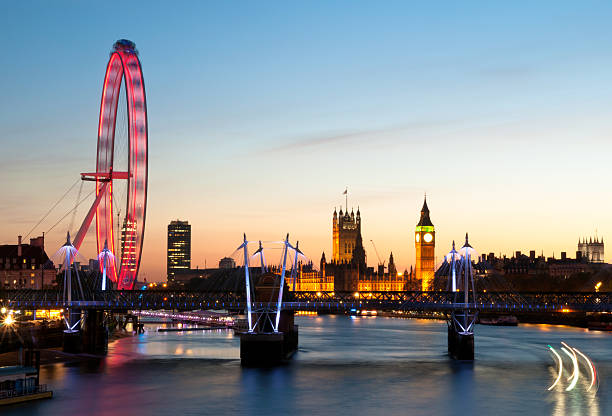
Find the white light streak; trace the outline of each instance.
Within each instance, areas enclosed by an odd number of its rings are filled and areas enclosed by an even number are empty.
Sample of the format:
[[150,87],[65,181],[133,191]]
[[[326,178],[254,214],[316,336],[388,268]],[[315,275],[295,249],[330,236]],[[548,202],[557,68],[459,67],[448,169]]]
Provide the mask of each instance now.
[[552,353],[556,356],[559,361],[559,372],[557,377],[553,384],[548,388],[548,391],[552,390],[558,383],[560,381],[563,371],[563,365],[561,356],[554,350],[554,348],[549,345],[548,346]]
[[588,364],[591,374],[591,382],[587,390],[588,392],[592,388],[594,384],[596,379],[596,375],[595,371],[594,366],[588,357],[576,348],[573,348],[574,351],[578,353],[581,357],[583,357]]
[[571,360],[573,365],[573,372],[571,376],[568,380],[572,380],[568,386],[565,391],[570,391],[574,389],[577,383],[579,376],[579,369],[576,355],[572,348],[566,344],[562,342],[563,345],[567,346],[571,350],[569,350],[564,347],[561,348]]

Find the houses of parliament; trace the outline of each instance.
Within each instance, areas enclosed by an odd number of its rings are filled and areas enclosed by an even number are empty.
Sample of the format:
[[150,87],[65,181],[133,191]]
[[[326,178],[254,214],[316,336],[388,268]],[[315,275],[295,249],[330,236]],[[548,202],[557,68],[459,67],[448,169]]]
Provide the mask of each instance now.
[[334,210],[332,220],[332,256],[328,263],[325,253],[322,253],[319,270],[315,270],[312,265],[304,265],[300,269],[295,291],[356,291],[360,292],[379,291],[426,290],[432,287],[435,269],[435,228],[430,218],[426,198],[421,209],[420,218],[415,229],[415,242],[416,256],[414,269],[410,266],[410,271],[398,272],[395,265],[393,253],[390,253],[387,266],[382,261],[376,268],[368,266],[361,231],[361,214],[358,208],[356,213],[352,211]]

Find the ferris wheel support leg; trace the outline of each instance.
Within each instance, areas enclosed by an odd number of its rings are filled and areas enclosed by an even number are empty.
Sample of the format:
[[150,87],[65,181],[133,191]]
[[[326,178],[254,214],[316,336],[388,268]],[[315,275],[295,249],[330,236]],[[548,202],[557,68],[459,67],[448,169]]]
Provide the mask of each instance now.
[[105,194],[108,186],[108,182],[104,182],[97,195],[97,196],[89,210],[81,226],[78,231],[73,243],[74,247],[78,250],[83,241],[95,214],[98,206]]

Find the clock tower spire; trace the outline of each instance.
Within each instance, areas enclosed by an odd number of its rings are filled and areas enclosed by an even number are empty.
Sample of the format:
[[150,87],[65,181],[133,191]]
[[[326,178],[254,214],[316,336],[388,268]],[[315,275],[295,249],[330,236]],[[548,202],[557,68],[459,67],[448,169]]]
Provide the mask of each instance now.
[[433,290],[433,283],[435,268],[435,229],[429,215],[430,213],[425,196],[423,206],[421,210],[421,216],[415,230],[416,266],[415,275],[416,279],[421,280],[422,290],[424,291]]

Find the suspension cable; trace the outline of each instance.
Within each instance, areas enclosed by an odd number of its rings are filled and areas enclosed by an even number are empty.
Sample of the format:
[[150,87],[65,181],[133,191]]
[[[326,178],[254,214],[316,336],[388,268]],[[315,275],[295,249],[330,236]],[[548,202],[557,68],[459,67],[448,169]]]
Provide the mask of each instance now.
[[[77,211],[77,206],[75,206],[72,212],[73,215],[72,216],[69,225],[68,229],[72,229],[73,228],[76,215]],[[84,181],[81,181],[81,186],[80,184],[79,189],[75,203],[76,204],[80,200],[82,193]]]
[[62,221],[69,215],[70,215],[73,210],[74,209],[75,209],[91,196],[96,190],[97,189],[94,189],[86,196],[80,201],[78,202],[74,208],[72,208],[63,216],[50,228],[45,232],[48,233],[52,230]]
[[79,182],[81,182],[81,179],[79,177],[69,188],[56,202],[39,221],[32,228],[29,232],[25,235],[24,240],[33,232],[35,228],[39,226],[52,211],[66,196],[74,187]]

